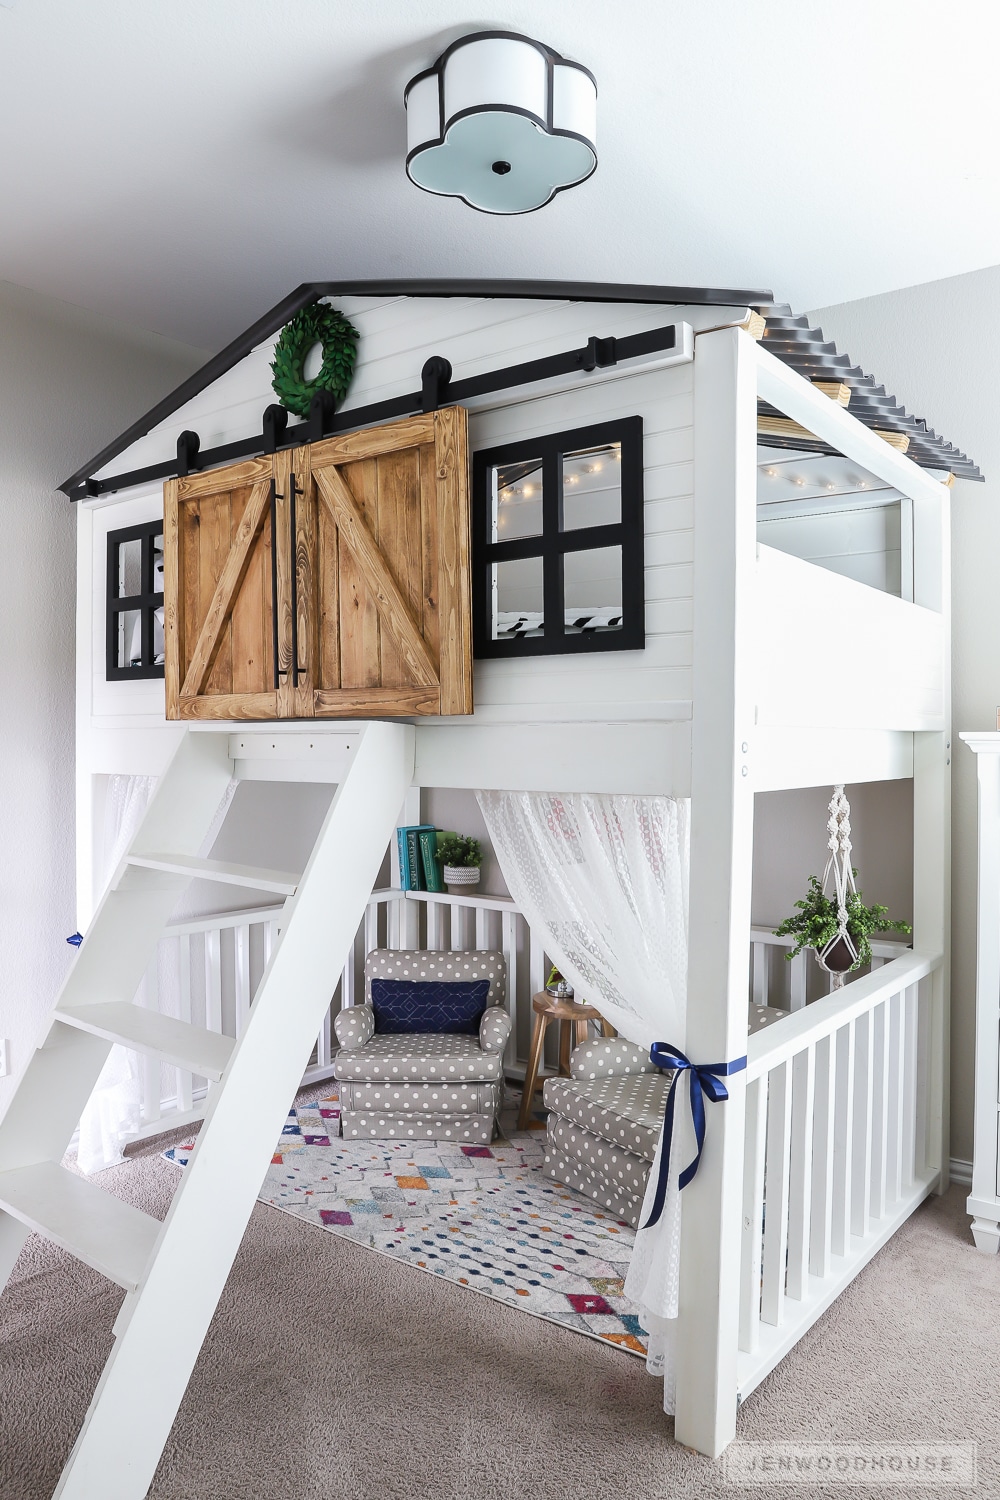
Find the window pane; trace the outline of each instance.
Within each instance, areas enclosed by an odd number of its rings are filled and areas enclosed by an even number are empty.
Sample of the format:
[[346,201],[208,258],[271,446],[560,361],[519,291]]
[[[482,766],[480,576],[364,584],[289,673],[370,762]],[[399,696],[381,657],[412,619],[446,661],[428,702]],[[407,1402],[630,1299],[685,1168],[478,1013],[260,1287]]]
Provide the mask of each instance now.
[[142,544],[140,538],[118,544],[118,568],[117,597],[129,597],[142,593],[141,556]]
[[132,666],[141,664],[141,612],[137,610],[129,610],[116,613],[116,663],[119,668]]
[[532,459],[491,468],[492,524],[491,540],[495,542],[542,535],[542,459]]
[[164,588],[164,566],[163,537],[161,533],[152,538],[152,560],[153,568],[152,589],[153,593],[162,593]]
[[612,547],[570,552],[564,554],[564,583],[565,629],[567,635],[622,629],[622,548]]
[[563,455],[563,530],[573,530],[593,526],[619,523],[621,519],[621,444],[617,443]]
[[498,562],[492,565],[492,634],[494,639],[503,640],[542,635],[543,622],[543,561],[541,557]]

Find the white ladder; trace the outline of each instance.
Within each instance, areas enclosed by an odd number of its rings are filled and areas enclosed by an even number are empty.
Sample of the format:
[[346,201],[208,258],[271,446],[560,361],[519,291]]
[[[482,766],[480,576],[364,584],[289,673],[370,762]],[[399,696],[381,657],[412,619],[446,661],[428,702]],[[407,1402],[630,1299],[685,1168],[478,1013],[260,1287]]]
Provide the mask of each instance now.
[[[38,1231],[127,1290],[115,1326],[115,1344],[54,1495],[61,1500],[144,1500],[327,1007],[360,922],[413,774],[413,729],[406,725],[376,722],[352,727],[345,770],[303,875],[225,864],[196,857],[235,768],[231,730],[188,730],[158,787],[120,870],[97,910],[53,1013],[49,1031],[34,1055],[0,1125],[0,1288],[5,1284],[28,1232]],[[112,1045],[116,1041],[215,1080],[195,1151],[163,1224],[59,1165]],[[148,1011],[131,1003],[179,893],[192,877],[225,881],[287,896],[281,931],[239,1041]]]

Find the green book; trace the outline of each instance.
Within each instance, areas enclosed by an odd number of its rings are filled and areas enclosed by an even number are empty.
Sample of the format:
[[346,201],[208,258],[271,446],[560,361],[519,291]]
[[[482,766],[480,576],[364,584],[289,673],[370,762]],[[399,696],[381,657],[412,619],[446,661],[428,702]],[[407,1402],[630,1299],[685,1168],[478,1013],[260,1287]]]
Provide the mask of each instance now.
[[419,838],[424,877],[426,881],[426,889],[430,892],[444,892],[443,869],[436,856],[439,832],[433,828],[420,829]]
[[420,837],[423,833],[428,831],[433,832],[433,828],[429,825],[407,827],[406,835],[410,880],[410,889],[419,890],[429,889],[424,879],[424,875]]

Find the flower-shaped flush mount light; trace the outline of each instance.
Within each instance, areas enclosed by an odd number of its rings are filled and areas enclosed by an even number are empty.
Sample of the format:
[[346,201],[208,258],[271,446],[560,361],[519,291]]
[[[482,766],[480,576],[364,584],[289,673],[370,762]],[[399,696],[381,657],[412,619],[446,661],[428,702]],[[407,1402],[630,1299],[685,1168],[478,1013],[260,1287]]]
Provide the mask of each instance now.
[[411,180],[426,191],[460,198],[475,209],[494,214],[521,214],[542,207],[559,191],[584,181],[596,169],[596,81],[587,69],[564,58],[541,43],[516,33],[489,31],[465,36],[451,45],[431,68],[412,78],[405,92],[408,140],[406,171]]

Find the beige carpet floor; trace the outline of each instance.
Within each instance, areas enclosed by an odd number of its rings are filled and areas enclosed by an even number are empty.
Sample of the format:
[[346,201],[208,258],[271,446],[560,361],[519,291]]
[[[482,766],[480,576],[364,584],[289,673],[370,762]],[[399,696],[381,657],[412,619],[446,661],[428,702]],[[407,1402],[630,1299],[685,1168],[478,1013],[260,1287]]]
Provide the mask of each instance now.
[[[149,1494],[155,1500],[633,1500],[768,1494],[726,1485],[722,1464],[678,1448],[659,1406],[659,1387],[634,1358],[426,1275],[258,1204]],[[921,1208],[741,1409],[738,1434],[754,1441],[977,1441],[980,1496],[1000,1496],[1000,1261],[972,1248],[960,1189]],[[0,1500],[48,1500],[106,1357],[121,1292],[59,1251],[32,1238],[0,1303]],[[161,1218],[181,1175],[159,1156],[164,1140],[140,1148],[102,1179],[109,1189]],[[827,1495],[826,1487],[782,1486],[781,1497]],[[838,1488],[829,1494],[886,1495],[900,1490]]]

